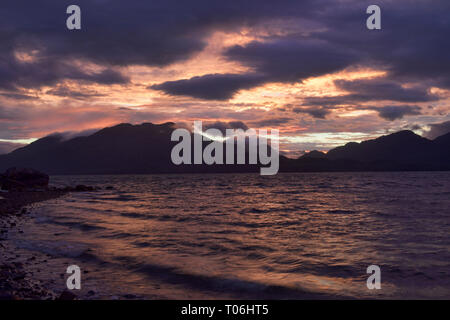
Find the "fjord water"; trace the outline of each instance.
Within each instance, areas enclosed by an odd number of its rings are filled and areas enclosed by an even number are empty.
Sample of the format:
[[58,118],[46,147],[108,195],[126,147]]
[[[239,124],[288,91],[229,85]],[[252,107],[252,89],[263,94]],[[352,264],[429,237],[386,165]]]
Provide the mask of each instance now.
[[[84,270],[82,297],[103,298],[130,296],[140,298],[262,298],[285,299],[310,298],[450,298],[450,172],[386,173],[284,173],[269,177],[252,174],[86,176],[51,176],[52,183],[57,186],[83,184],[103,187],[100,192],[74,193],[38,205],[23,227],[24,234],[12,234],[12,240],[18,251],[40,252],[51,256],[35,275],[61,291],[65,286],[63,275],[68,264],[77,264]],[[368,290],[366,268],[373,264],[381,267],[381,290]],[[114,190],[105,190],[105,186],[114,186]]]

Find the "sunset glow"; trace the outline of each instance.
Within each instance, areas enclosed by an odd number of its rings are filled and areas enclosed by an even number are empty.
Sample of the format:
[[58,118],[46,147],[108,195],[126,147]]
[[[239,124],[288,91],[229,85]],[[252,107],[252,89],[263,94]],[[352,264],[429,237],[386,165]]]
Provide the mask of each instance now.
[[[22,76],[10,84],[0,86],[0,98],[2,111],[0,137],[5,142],[24,143],[55,132],[72,132],[105,127],[120,123],[165,122],[187,123],[197,120],[216,122],[241,121],[254,128],[278,128],[285,142],[282,147],[296,153],[316,148],[324,151],[344,141],[359,140],[405,129],[412,129],[425,134],[430,124],[449,121],[449,88],[439,84],[427,75],[406,78],[395,76],[392,63],[380,58],[380,54],[362,59],[351,58],[341,64],[328,47],[340,43],[332,37],[346,37],[345,30],[332,30],[325,20],[297,13],[292,16],[274,15],[270,19],[206,25],[187,35],[180,28],[181,46],[187,41],[197,42],[197,49],[187,53],[172,48],[157,36],[136,52],[120,52],[120,35],[109,40],[111,56],[103,59],[95,52],[82,52],[60,57],[52,72],[59,74],[44,76],[55,80],[34,80],[32,75]],[[52,46],[51,37],[59,38],[63,42],[72,41],[77,34],[49,28],[48,34],[40,35],[29,33],[30,42],[13,41],[11,56],[12,62],[21,68],[40,68],[49,61],[52,50],[59,55]],[[344,61],[356,49],[349,44],[348,52],[340,52]],[[346,40],[359,47],[359,34]],[[161,41],[161,48],[150,46],[151,41]],[[141,34],[154,34],[140,25]],[[160,56],[153,56],[152,51],[162,49]],[[410,32],[397,26],[396,33]],[[87,50],[96,44],[86,43]],[[283,65],[293,59],[291,67]],[[303,52],[315,52],[306,57]],[[375,35],[383,41],[383,35]],[[103,31],[93,31],[94,35]]]

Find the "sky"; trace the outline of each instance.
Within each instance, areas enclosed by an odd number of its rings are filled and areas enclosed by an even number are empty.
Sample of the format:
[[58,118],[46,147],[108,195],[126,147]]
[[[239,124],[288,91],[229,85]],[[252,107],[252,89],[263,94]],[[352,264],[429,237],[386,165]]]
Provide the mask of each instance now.
[[[54,132],[67,132],[72,136],[91,133],[100,128],[125,122],[138,124],[144,122],[160,123],[170,121],[182,126],[190,126],[194,120],[202,120],[211,127],[273,129],[280,130],[280,146],[282,153],[294,157],[313,149],[324,151],[351,141],[360,141],[407,129],[432,139],[450,131],[450,0],[397,0],[393,1],[335,0],[278,1],[268,0],[187,1],[157,0],[146,1],[94,0],[42,0],[38,1],[2,0],[0,7],[0,153],[5,153],[19,146]],[[81,7],[81,30],[68,30],[66,26],[66,8],[73,3]],[[381,9],[381,30],[368,30],[366,26],[366,7],[376,3]]]

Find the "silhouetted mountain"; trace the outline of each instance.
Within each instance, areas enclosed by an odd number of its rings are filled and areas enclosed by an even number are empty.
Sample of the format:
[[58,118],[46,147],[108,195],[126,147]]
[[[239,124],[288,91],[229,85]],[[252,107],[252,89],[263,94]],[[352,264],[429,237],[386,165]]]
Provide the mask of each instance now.
[[[450,133],[432,140],[427,139],[420,136],[411,131],[406,130],[359,143],[354,142],[332,149],[323,157],[321,162],[315,161],[315,168],[319,171],[355,171],[364,170],[373,171],[384,170],[388,171],[395,170],[450,170]],[[309,153],[296,160],[296,168],[300,170],[304,168],[309,168],[311,164],[307,160]],[[312,156],[317,158],[317,153]]]
[[24,147],[18,149],[6,155],[0,156],[0,165],[2,169],[13,166],[24,167],[32,167],[51,174],[82,174],[105,173],[127,173],[142,172],[140,168],[151,168],[156,171],[163,168],[170,159],[170,145],[166,142],[170,140],[170,135],[172,131],[172,123],[166,123],[161,125],[145,124],[139,125],[123,124],[103,129],[89,136],[75,138],[65,141],[61,135],[54,135],[42,138]]
[[411,131],[401,131],[396,133],[359,143],[349,143],[344,146],[330,150],[327,154],[327,158],[334,160],[337,159],[348,159],[366,162],[385,161],[393,161],[409,163],[414,163],[427,159],[428,153],[432,151],[433,143],[427,139],[417,135]]
[[321,159],[326,158],[326,154],[320,151],[314,150],[301,156],[301,158],[308,158]]
[[[57,134],[45,137],[5,155],[0,155],[0,172],[10,167],[31,167],[50,174],[113,174],[158,173],[211,172],[259,172],[261,165],[173,165],[171,159],[171,151],[176,142],[172,142],[170,138],[175,127],[173,123],[156,124],[144,123],[140,125],[121,124],[103,129],[91,135],[65,140],[63,136]],[[432,140],[421,137],[410,131],[401,131],[396,133],[359,143],[352,142],[324,153],[317,151],[310,152],[297,159],[290,159],[280,155],[280,171],[376,171],[405,170],[450,170],[450,133]],[[203,142],[204,147],[210,142]]]
[[[436,138],[434,141],[436,144],[440,145],[444,148],[450,144],[450,132],[446,134]],[[449,150],[448,148],[447,150]]]
[[[121,124],[103,129],[91,135],[65,140],[62,135],[56,134],[45,137],[5,155],[0,155],[0,172],[10,167],[30,167],[51,174],[122,174],[145,173],[198,172],[238,172],[259,171],[260,165],[219,165],[215,166],[199,165],[173,165],[171,159],[171,152],[174,145],[179,142],[171,142],[171,134],[175,128],[173,123],[156,124],[144,123],[139,125]],[[210,142],[203,142],[204,146]]]

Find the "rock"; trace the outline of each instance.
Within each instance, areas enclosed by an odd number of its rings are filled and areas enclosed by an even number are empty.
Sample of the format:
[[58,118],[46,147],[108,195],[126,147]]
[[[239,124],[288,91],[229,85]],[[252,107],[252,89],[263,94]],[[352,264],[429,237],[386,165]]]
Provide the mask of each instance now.
[[75,191],[80,192],[90,191],[94,191],[95,189],[91,186],[82,185],[78,185],[75,187]]
[[105,190],[114,190],[114,187],[112,186],[109,186],[105,187]]
[[20,191],[32,189],[47,189],[49,181],[49,176],[46,174],[36,170],[28,168],[18,168],[14,167],[9,169],[4,173],[0,175],[1,189],[11,191]]
[[67,186],[59,190],[66,192],[87,192],[101,190],[97,187],[89,186],[80,184],[75,187],[69,186]]
[[74,300],[78,297],[75,294],[67,290],[66,290],[61,293],[61,295],[56,299],[59,300]]

